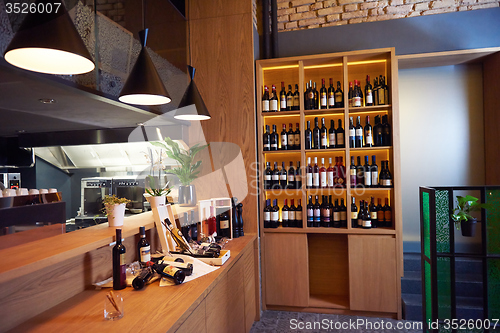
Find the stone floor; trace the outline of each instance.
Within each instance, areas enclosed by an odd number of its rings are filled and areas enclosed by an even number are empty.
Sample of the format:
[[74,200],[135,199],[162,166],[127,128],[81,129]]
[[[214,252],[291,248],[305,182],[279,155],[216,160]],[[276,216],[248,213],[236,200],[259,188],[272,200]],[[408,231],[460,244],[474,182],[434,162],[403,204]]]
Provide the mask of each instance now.
[[[423,332],[421,322],[417,322],[391,319],[327,314],[275,311],[266,311],[262,313],[261,320],[252,325],[251,333],[263,333],[308,332],[337,332],[348,333],[352,332],[373,333],[399,332],[412,333],[419,333]],[[396,327],[399,323],[400,327]]]

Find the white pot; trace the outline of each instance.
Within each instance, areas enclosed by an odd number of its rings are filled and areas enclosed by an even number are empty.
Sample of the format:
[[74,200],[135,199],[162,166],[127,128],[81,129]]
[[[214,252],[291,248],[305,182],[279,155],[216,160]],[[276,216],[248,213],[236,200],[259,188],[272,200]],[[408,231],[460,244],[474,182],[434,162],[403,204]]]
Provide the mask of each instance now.
[[124,221],[125,209],[126,204],[125,203],[121,204],[107,205],[106,207],[108,222],[110,227],[114,227],[123,226]]
[[164,206],[166,203],[166,197],[165,195],[159,196],[155,196],[145,195],[146,199],[150,204],[151,208],[154,208],[160,206]]

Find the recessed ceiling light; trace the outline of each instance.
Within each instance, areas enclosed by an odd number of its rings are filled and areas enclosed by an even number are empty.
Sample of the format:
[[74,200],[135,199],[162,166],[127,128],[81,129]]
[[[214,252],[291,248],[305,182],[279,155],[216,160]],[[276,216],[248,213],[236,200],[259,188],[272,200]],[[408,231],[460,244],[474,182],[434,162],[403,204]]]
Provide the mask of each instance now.
[[144,126],[144,123],[140,122],[136,123],[137,126]]
[[23,129],[19,130],[16,130],[16,133],[23,133],[27,132]]
[[55,104],[56,102],[56,100],[52,99],[39,99],[39,102],[45,104]]

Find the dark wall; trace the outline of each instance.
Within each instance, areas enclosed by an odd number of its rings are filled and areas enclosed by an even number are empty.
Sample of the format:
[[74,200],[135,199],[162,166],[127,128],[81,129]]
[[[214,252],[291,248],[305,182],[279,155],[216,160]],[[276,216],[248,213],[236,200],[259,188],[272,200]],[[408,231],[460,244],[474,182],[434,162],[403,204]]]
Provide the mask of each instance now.
[[476,10],[389,20],[320,28],[282,32],[278,33],[279,47],[279,57],[297,56],[391,47],[395,47],[397,55],[458,50],[500,46],[500,8]]

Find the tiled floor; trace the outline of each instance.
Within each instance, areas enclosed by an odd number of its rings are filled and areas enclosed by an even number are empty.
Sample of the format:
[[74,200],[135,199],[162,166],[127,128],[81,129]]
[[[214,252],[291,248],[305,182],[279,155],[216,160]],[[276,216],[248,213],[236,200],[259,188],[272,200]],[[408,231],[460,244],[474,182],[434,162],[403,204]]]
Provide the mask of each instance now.
[[422,333],[421,323],[417,322],[380,318],[364,317],[341,315],[278,311],[263,311],[260,322],[255,322],[250,333],[275,333],[296,332],[337,332],[348,333],[352,332],[373,333],[405,332],[406,333]]

